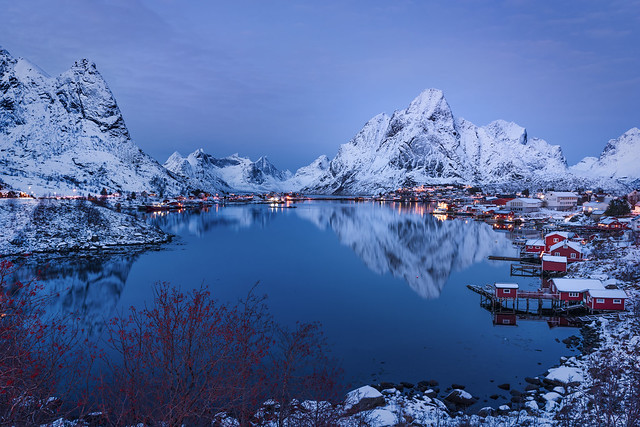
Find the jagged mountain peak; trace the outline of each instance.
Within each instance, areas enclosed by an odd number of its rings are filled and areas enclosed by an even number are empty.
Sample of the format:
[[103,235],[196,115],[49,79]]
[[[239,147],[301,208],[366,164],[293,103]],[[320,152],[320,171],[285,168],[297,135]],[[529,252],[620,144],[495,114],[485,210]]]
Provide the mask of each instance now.
[[427,117],[431,117],[434,113],[439,111],[444,112],[447,114],[451,114],[450,108],[444,96],[443,90],[430,88],[432,89],[427,89],[422,92],[411,102],[406,110],[405,110],[407,114],[418,114]]

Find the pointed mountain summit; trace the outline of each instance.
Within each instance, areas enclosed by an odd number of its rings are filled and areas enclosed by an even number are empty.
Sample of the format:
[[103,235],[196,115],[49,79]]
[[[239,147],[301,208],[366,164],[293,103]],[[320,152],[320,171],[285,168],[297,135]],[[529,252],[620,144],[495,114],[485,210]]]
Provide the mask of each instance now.
[[303,189],[308,192],[344,194],[373,194],[410,185],[456,183],[507,186],[516,184],[523,187],[533,182],[540,183],[552,182],[556,185],[566,172],[566,162],[559,147],[550,145],[541,139],[529,138],[525,129],[513,123],[500,120],[495,121],[484,127],[479,127],[463,119],[455,117],[441,90],[427,89],[413,100],[406,109],[394,112],[392,116],[380,114],[371,119],[350,142],[341,146],[336,157],[332,160],[326,173],[319,178],[318,182]]
[[111,191],[151,191],[161,193],[177,193],[186,188],[186,184],[178,180],[156,161],[144,153],[133,143],[116,100],[94,63],[84,59],[76,62],[69,70],[54,79],[23,58],[15,59],[5,50],[0,50],[0,148],[2,155],[0,162],[0,179],[4,186],[38,195],[49,193],[72,194],[73,190],[84,193],[96,193],[104,187]]

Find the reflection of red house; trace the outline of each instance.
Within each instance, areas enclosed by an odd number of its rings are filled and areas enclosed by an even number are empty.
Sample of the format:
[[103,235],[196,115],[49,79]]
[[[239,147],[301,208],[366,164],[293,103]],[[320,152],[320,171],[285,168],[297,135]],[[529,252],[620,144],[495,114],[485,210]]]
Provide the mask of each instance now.
[[526,241],[525,246],[524,248],[525,252],[530,253],[539,254],[545,251],[545,243],[543,240],[539,239],[531,239]]
[[568,232],[559,232],[555,231],[545,235],[545,242],[546,252],[549,252],[550,247],[558,243],[559,242],[569,239],[570,236]]
[[493,324],[496,325],[502,325],[517,326],[517,318],[515,313],[508,314],[502,313],[498,313],[494,314]]
[[580,261],[583,257],[582,249],[580,244],[578,243],[567,240],[565,240],[555,244],[549,248],[548,253],[553,256],[560,257],[566,257],[568,262]]
[[519,285],[514,283],[495,283],[495,296],[498,298],[516,298]]
[[624,310],[627,297],[626,291],[619,289],[593,289],[587,291],[586,298],[586,305],[592,310]]
[[563,256],[542,255],[542,270],[548,272],[567,272],[567,258]]
[[551,279],[550,291],[558,295],[558,297],[561,301],[572,302],[578,302],[583,301],[588,290],[603,290],[604,288],[601,281],[592,279],[567,279],[563,278],[561,279]]

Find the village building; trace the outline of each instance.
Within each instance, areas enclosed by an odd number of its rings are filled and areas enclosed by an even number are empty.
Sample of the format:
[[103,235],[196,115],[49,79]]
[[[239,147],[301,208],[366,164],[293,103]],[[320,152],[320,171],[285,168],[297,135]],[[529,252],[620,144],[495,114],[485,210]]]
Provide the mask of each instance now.
[[640,215],[640,202],[639,202],[634,205],[631,213],[634,215]]
[[542,256],[542,268],[543,272],[551,273],[556,272],[567,272],[567,262],[568,264],[567,258],[563,256],[559,256],[547,255],[546,254]]
[[585,303],[590,310],[624,310],[627,297],[628,297],[625,291],[620,289],[589,289],[586,293]]
[[629,228],[628,221],[619,218],[613,217],[602,217],[598,223],[598,227],[603,229],[610,230],[620,230]]
[[530,254],[539,254],[545,251],[545,241],[541,239],[530,239],[525,242],[524,248],[524,252]]
[[568,262],[582,261],[583,257],[583,253],[581,245],[579,243],[567,240],[563,240],[555,244],[550,247],[548,253],[553,256],[566,257]]
[[582,210],[584,214],[590,215],[597,211],[601,211],[603,212],[607,209],[608,205],[608,203],[604,202],[600,202],[594,201],[596,202],[585,202],[582,206]]
[[550,289],[551,292],[558,295],[559,300],[567,302],[580,302],[584,300],[587,291],[592,290],[604,290],[605,288],[600,280],[590,279],[575,279],[557,278],[551,280]]
[[577,207],[577,203],[578,197],[575,193],[571,192],[557,192],[553,191],[545,194],[544,197],[545,204],[548,209],[563,211],[573,210]]
[[495,283],[495,296],[498,298],[511,298],[516,299],[519,285],[514,283]]
[[567,240],[573,236],[573,233],[567,232],[563,232],[555,231],[549,233],[545,235],[545,252],[549,252],[551,247],[557,243],[562,241]]
[[528,198],[516,198],[505,203],[505,208],[520,213],[527,213],[539,211],[542,206],[542,200],[538,199]]
[[640,216],[631,219],[629,226],[630,225],[631,230],[637,233],[640,233]]

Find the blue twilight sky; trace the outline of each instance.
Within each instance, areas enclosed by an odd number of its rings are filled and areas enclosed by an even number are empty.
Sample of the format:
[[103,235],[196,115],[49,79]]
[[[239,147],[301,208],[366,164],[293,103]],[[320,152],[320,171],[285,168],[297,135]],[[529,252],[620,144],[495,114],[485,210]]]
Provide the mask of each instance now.
[[527,0],[499,1],[323,0],[250,1],[106,0],[0,0],[0,44],[15,56],[27,58],[52,75],[58,75],[83,56],[95,62],[115,95],[133,138],[141,148],[162,162],[176,149],[184,155],[201,147],[218,158],[237,152],[254,160],[265,153],[277,167],[294,170],[324,153],[331,157],[374,115],[403,108],[425,88],[442,88],[454,114],[481,126],[499,118],[515,122],[527,128],[530,135],[561,145],[570,165],[587,155],[598,156],[607,141],[640,124],[640,0],[591,0],[561,1]]

